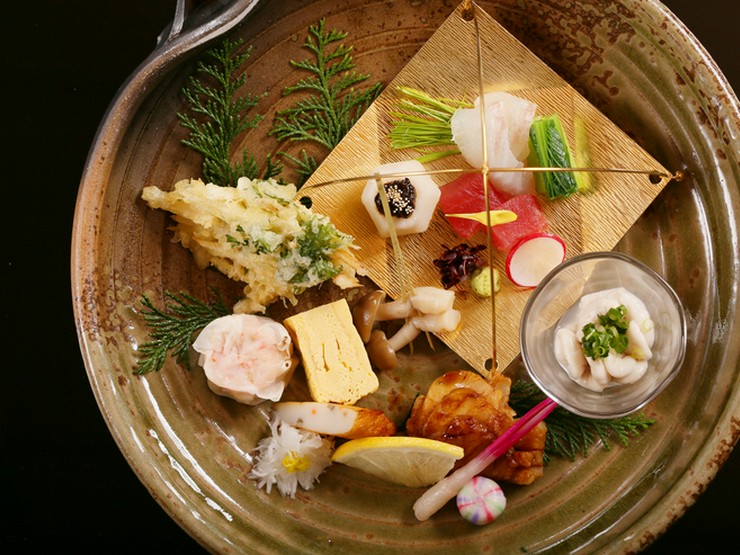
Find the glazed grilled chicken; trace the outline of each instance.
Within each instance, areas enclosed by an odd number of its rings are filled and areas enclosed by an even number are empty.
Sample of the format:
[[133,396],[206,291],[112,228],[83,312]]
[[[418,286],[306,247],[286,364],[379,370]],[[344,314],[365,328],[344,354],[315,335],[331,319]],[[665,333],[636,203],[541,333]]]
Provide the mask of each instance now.
[[[515,413],[508,404],[511,380],[498,374],[494,375],[490,382],[474,372],[464,371],[453,371],[445,374],[433,382],[426,395],[419,396],[414,403],[410,417],[405,426],[409,435],[439,440],[463,447],[465,454],[464,458],[457,462],[457,466],[463,465],[475,456],[515,422]],[[482,474],[492,479],[523,485],[529,484],[543,475],[543,459],[546,431],[545,423],[541,422],[515,446],[489,466]]]

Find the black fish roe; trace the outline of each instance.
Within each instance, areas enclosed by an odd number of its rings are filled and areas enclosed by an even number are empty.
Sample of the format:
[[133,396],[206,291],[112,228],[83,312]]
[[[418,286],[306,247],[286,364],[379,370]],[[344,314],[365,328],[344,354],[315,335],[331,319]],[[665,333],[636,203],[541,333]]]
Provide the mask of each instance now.
[[485,250],[486,246],[482,245],[471,247],[463,243],[452,248],[442,245],[445,250],[440,258],[434,260],[433,264],[440,270],[441,282],[444,288],[448,289],[456,285],[473,273],[475,270],[483,265],[479,252]]
[[[385,183],[384,186],[388,200],[391,216],[399,218],[409,218],[413,213],[415,209],[416,195],[416,190],[407,177],[402,180],[397,180]],[[376,194],[374,201],[379,213],[384,214],[381,197],[380,199],[380,194]]]

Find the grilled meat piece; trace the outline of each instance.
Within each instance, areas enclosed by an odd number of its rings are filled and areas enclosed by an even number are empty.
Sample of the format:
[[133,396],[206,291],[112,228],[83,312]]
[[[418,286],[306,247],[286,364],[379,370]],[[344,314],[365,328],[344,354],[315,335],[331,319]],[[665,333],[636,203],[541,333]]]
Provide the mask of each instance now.
[[[453,371],[445,374],[433,382],[426,395],[418,396],[405,427],[409,435],[434,439],[460,446],[465,450],[465,456],[457,463],[456,467],[466,464],[515,422],[515,413],[508,404],[511,383],[509,379],[497,373],[488,381],[476,373],[467,371]],[[543,463],[546,427],[543,421],[505,454],[487,467],[483,474],[493,479],[523,485],[529,484],[543,475]]]

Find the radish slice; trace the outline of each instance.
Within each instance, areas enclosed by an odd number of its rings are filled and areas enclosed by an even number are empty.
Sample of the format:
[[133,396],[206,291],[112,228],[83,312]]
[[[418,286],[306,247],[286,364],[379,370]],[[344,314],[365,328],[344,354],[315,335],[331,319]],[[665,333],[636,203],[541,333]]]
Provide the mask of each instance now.
[[564,261],[566,250],[565,242],[556,235],[548,233],[535,233],[522,238],[510,251],[507,257],[506,264],[507,275],[514,284],[524,287],[535,287],[551,270]]

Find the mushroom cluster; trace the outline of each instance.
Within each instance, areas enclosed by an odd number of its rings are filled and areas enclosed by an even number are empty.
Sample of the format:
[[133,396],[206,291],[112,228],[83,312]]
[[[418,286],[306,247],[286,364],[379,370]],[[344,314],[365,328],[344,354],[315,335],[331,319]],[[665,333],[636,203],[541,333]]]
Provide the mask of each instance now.
[[[455,295],[453,291],[431,286],[415,287],[408,298],[385,302],[387,294],[380,289],[369,293],[358,302],[353,311],[353,321],[365,345],[369,357],[374,366],[381,370],[391,370],[397,366],[397,352],[416,338],[422,331],[436,333],[455,330],[460,323],[461,312],[453,308]],[[404,325],[388,339],[385,332],[375,327],[376,321],[405,320]]]

